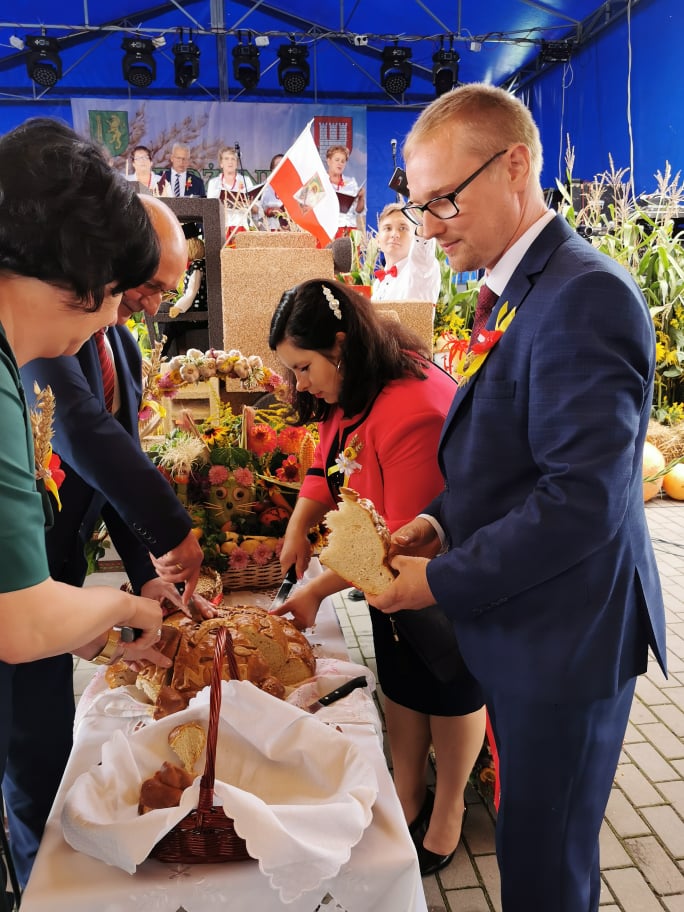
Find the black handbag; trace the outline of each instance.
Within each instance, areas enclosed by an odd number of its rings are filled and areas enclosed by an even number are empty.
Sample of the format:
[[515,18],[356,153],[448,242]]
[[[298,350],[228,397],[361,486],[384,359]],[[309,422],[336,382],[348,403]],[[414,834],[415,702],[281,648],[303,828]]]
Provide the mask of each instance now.
[[418,610],[401,610],[389,615],[393,622],[397,633],[425,664],[433,675],[443,683],[453,682],[469,673],[462,656],[451,621],[437,604]]

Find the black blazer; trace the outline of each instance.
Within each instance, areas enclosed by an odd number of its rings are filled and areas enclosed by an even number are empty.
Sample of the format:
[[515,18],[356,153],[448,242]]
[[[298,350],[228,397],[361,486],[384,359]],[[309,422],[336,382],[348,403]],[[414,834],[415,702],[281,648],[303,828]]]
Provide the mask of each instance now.
[[[186,171],[186,182],[185,197],[205,197],[206,193],[204,181],[200,176],[191,170]],[[167,184],[171,185],[171,169],[170,168],[163,171],[158,185],[157,190],[160,195],[164,195],[164,189]],[[187,184],[188,180],[191,184],[188,190]],[[173,187],[171,186],[171,195],[173,195]]]
[[160,556],[180,543],[191,529],[191,520],[168,483],[141,449],[138,434],[138,412],[141,394],[141,357],[136,340],[125,326],[114,326],[108,332],[119,383],[121,406],[116,418],[105,409],[101,371],[94,339],[88,340],[75,356],[35,360],[22,367],[21,376],[30,401],[35,380],[42,387],[50,385],[56,400],[53,449],[60,456],[66,476],[60,491],[62,511],[55,510],[55,525],[46,535],[50,572],[54,579],[80,586],[87,574],[83,548],[101,514],[135,590],[156,575],[148,553]]

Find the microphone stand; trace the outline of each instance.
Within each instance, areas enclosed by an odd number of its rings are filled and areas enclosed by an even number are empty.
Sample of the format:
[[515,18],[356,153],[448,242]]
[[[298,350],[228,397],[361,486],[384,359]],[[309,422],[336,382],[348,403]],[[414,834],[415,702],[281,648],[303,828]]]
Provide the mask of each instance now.
[[[390,143],[391,147],[391,151],[393,167],[393,172],[396,171],[397,165],[396,153],[397,145],[397,139],[391,139]],[[396,192],[396,203],[402,203],[403,199],[400,193]]]

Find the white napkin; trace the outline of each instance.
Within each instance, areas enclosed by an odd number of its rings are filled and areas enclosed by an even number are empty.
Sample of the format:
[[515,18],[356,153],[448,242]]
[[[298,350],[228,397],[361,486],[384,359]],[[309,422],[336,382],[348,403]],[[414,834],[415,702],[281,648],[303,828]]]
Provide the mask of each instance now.
[[348,681],[363,674],[367,679],[369,687],[356,689],[346,696],[328,706],[321,707],[314,716],[317,720],[331,725],[340,724],[370,724],[379,732],[380,720],[370,695],[374,692],[376,685],[374,675],[368,667],[339,659],[325,658],[317,658],[315,678],[297,686],[287,698],[287,703],[304,709],[323,696]]
[[[346,736],[299,709],[274,698],[247,682],[222,682],[222,703],[217,744],[215,798],[234,820],[236,832],[246,840],[248,850],[284,902],[290,902],[337,874],[370,822],[379,787],[374,770]],[[102,748],[102,763],[78,777],[67,796],[61,816],[66,841],[75,849],[133,873],[160,838],[197,805],[204,757],[200,758],[196,783],[184,792],[180,807],[136,814],[141,781],[154,774],[164,760],[179,762],[166,742],[170,729],[193,719],[208,724],[209,688],[205,688],[191,703],[188,709],[149,725],[127,738],[119,730]]]

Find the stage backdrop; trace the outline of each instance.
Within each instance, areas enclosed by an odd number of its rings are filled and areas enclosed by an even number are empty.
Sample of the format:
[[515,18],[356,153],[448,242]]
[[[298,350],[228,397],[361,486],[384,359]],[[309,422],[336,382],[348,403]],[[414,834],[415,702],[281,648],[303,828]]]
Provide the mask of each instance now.
[[366,107],[331,105],[299,105],[256,103],[187,102],[146,100],[132,101],[78,98],[71,101],[74,129],[83,135],[89,135],[107,149],[117,170],[125,172],[128,154],[137,145],[145,145],[152,151],[154,168],[168,167],[171,150],[174,142],[185,142],[191,149],[191,166],[200,171],[206,180],[218,172],[218,152],[221,147],[239,145],[243,169],[259,184],[266,178],[272,155],[285,152],[313,117],[312,132],[324,162],[326,150],[330,145],[341,144],[350,149],[350,158],[345,172],[361,185],[367,177]]

